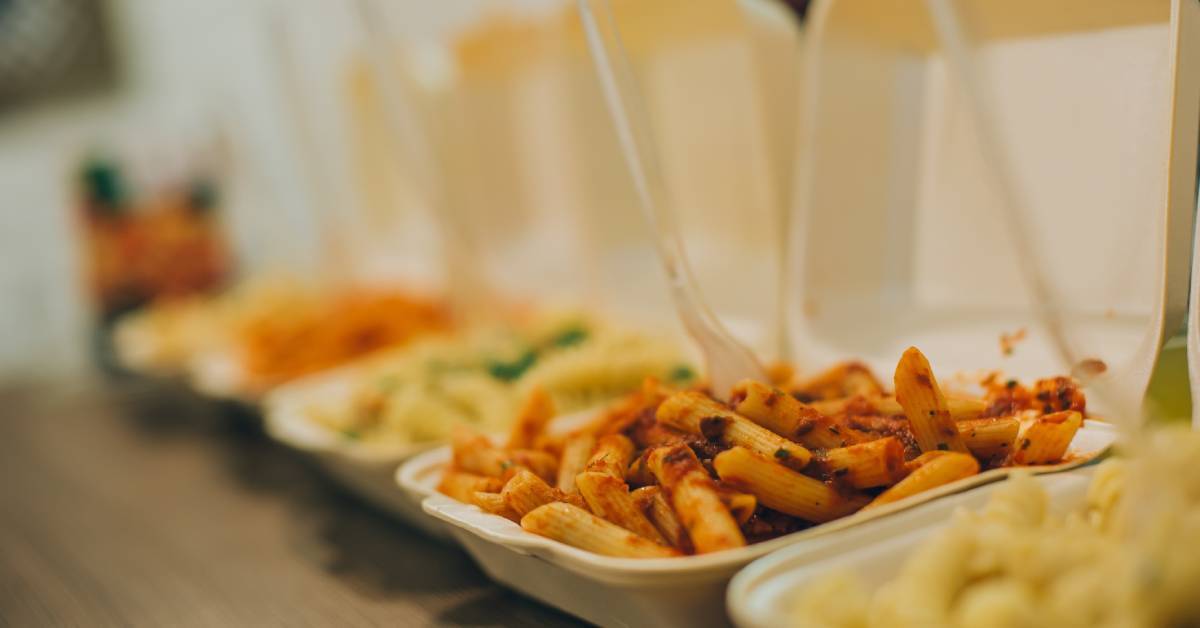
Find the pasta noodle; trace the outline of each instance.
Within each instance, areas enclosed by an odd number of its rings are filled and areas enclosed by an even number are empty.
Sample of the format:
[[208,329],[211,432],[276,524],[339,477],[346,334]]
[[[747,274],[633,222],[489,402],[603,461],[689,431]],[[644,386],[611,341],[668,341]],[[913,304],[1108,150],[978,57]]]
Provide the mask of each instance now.
[[634,445],[628,437],[620,434],[608,434],[599,439],[592,455],[586,465],[586,470],[604,473],[617,478],[624,478],[634,454]]
[[593,513],[643,537],[661,544],[667,544],[666,540],[653,525],[643,511],[638,508],[625,483],[612,475],[596,472],[586,472],[579,475],[577,482],[580,492]]
[[830,476],[854,488],[862,489],[893,485],[905,475],[903,445],[895,438],[891,436],[859,444],[826,451],[819,461],[822,467]]
[[910,347],[902,356],[897,366],[895,374],[896,399],[902,407],[921,451],[926,452],[942,450],[967,453],[967,449],[949,412],[947,404],[925,356],[916,347]]
[[576,476],[584,470],[595,446],[596,440],[594,436],[587,433],[573,435],[568,438],[563,446],[557,481],[557,487],[565,492],[570,493],[575,491]]
[[736,522],[718,495],[714,484],[691,450],[683,444],[651,450],[647,463],[667,493],[668,499],[687,531],[697,553],[706,553],[745,545],[745,540]]
[[824,522],[850,514],[863,506],[867,501],[860,496],[843,497],[836,489],[827,484],[784,467],[761,455],[740,447],[733,447],[717,456],[713,463],[720,478],[724,481],[743,488],[752,493],[767,507],[812,522]]
[[1018,464],[1045,464],[1062,459],[1082,422],[1080,413],[1073,411],[1064,411],[1037,417],[1022,429],[1016,440],[1013,453],[1013,461]]
[[553,502],[535,509],[520,519],[521,526],[527,531],[554,539],[599,554],[618,557],[653,558],[676,556],[678,551],[650,541],[575,506],[560,502]]
[[855,442],[858,438],[851,438],[853,431],[848,428],[836,426],[814,408],[804,405],[787,393],[758,382],[744,381],[735,387],[731,396],[731,402],[736,412],[779,435],[792,439],[810,448],[825,449],[844,447]]
[[773,456],[789,466],[800,469],[807,465],[811,457],[810,452],[802,446],[778,435],[725,408],[722,404],[700,393],[694,392],[682,392],[669,397],[659,406],[656,416],[657,420],[670,427],[709,438],[717,439],[730,446],[742,446],[765,455]]
[[932,451],[923,455],[916,467],[909,475],[874,499],[867,507],[871,508],[903,499],[942,485],[977,474],[980,468],[977,460],[970,455],[953,452]]

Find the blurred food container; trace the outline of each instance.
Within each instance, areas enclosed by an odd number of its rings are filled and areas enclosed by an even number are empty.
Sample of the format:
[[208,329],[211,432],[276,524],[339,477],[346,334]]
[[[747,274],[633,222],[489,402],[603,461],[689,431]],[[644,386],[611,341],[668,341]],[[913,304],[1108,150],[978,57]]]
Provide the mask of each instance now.
[[266,429],[276,440],[313,455],[354,491],[422,528],[431,529],[432,519],[420,512],[419,501],[395,488],[395,468],[416,454],[446,444],[457,426],[487,433],[505,433],[524,402],[534,390],[543,391],[560,414],[586,412],[640,387],[648,376],[664,381],[689,382],[695,374],[671,342],[578,315],[538,313],[507,325],[474,327],[431,338],[332,371],[316,374],[276,389],[264,400]]
[[[752,563],[733,578],[726,594],[729,614],[735,624],[743,628],[764,628],[774,626],[798,625],[797,600],[799,593],[831,575],[848,572],[873,590],[896,576],[913,548],[942,528],[945,520],[957,509],[977,510],[984,507],[1000,485],[996,484],[942,500],[934,517],[932,511],[918,524],[903,530],[861,529],[821,548],[798,545],[775,552]],[[1047,493],[1047,509],[1056,513],[1064,513],[1084,503],[1091,473],[1071,472],[1036,478]]]

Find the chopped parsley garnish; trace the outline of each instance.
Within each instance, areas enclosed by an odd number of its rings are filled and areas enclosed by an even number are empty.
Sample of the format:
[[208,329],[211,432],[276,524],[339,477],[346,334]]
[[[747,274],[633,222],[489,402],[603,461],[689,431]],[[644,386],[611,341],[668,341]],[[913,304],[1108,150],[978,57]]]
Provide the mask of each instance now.
[[791,454],[786,449],[781,448],[776,450],[774,454],[775,458],[782,460],[786,460],[786,459],[790,458]]
[[684,382],[693,380],[696,376],[696,374],[691,367],[684,365],[678,365],[669,373],[669,379],[673,382]]
[[508,382],[514,381],[522,376],[537,360],[537,354],[534,350],[528,349],[514,360],[508,361],[493,361],[487,364],[487,369],[490,375],[496,379]]
[[945,451],[949,450],[949,448],[948,444],[944,443],[938,443],[937,445],[937,449],[941,451]]
[[581,343],[587,339],[589,335],[588,330],[581,326],[572,326],[562,331],[553,337],[549,343],[555,347],[562,348],[570,347]]
[[359,440],[361,436],[360,432],[352,428],[346,428],[341,431],[341,434],[346,438],[352,440]]

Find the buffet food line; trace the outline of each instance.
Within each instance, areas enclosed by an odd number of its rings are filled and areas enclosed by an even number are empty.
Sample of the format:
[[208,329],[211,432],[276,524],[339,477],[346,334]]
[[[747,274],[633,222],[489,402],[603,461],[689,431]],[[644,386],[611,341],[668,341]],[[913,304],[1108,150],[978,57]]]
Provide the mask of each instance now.
[[[711,359],[671,335],[596,310],[488,295],[486,315],[465,315],[448,294],[396,283],[321,283],[285,276],[259,276],[217,296],[171,301],[123,317],[113,331],[118,362],[135,374],[185,382],[201,394],[246,405],[273,439],[312,458],[342,486],[438,542],[460,545],[495,582],[598,625],[884,626],[1183,625],[1200,620],[1198,563],[1187,549],[1200,543],[1200,491],[1192,465],[1200,450],[1189,416],[1166,416],[1156,388],[1164,352],[1179,328],[1189,329],[1188,358],[1198,357],[1193,255],[1200,84],[1200,4],[1179,0],[1104,10],[1071,1],[1072,11],[1023,5],[1011,20],[991,3],[978,3],[982,61],[1011,87],[995,103],[1009,129],[1005,154],[1025,187],[1016,222],[1004,222],[1004,193],[983,169],[969,107],[939,49],[938,10],[899,12],[889,1],[815,3],[806,26],[797,194],[789,214],[784,356],[727,389],[714,386]],[[1099,49],[1139,61],[1106,74],[1082,72]],[[1067,105],[1045,104],[1028,92],[1057,82]],[[1003,228],[1023,220],[1038,226],[1019,244]],[[1100,259],[1128,255],[1127,273]],[[1023,283],[1033,271],[1050,295]],[[1133,76],[1149,89],[1126,89]]]

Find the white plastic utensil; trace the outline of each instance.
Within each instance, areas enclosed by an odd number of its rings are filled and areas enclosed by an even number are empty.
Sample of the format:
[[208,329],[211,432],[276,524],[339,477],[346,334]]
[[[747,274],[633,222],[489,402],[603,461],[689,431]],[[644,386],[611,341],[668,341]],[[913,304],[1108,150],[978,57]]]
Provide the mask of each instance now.
[[660,261],[666,274],[676,309],[688,333],[698,344],[706,362],[707,372],[715,394],[724,395],[739,381],[746,379],[766,380],[765,371],[754,355],[727,331],[703,300],[687,260],[679,231],[666,202],[666,188],[657,161],[649,123],[622,44],[608,0],[578,0],[578,6],[590,50],[643,213],[654,235]]
[[[996,101],[987,90],[991,84],[985,65],[977,61],[978,43],[974,42],[953,0],[925,0],[937,35],[950,68],[964,90],[968,112],[974,122],[980,152],[1000,199],[1001,216],[1013,237],[1020,271],[1033,295],[1032,301],[1034,312],[1045,329],[1053,347],[1066,365],[1080,365],[1080,356],[1067,340],[1061,313],[1065,305],[1047,283],[1046,263],[1037,248],[1031,245],[1033,231],[1021,210],[1026,204],[1020,187],[1012,171],[1011,162],[1001,139],[999,119],[991,104]],[[1109,419],[1129,430],[1133,429],[1140,415],[1140,399],[1131,398],[1111,385],[1108,377],[1090,376],[1085,383],[1115,411]]]
[[395,145],[407,154],[405,163],[413,172],[418,194],[432,216],[440,237],[446,277],[446,290],[455,316],[462,320],[469,320],[483,313],[488,292],[471,234],[460,215],[445,202],[439,168],[440,157],[428,132],[430,118],[424,109],[417,81],[390,44],[384,16],[378,14],[372,0],[358,0],[355,7],[366,37],[371,70],[382,99],[386,125]]

